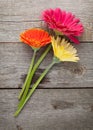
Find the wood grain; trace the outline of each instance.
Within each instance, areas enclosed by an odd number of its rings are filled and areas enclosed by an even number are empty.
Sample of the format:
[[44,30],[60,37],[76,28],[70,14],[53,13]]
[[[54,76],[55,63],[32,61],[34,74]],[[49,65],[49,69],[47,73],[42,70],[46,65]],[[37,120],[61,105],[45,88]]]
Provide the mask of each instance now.
[[58,89],[54,90],[55,89],[40,89],[42,90],[37,90],[29,101],[28,103],[20,115],[16,118],[13,117],[13,113],[15,112],[17,105],[17,98],[19,91],[17,90],[0,90],[0,130],[92,130],[93,128],[93,91],[92,89],[84,90],[86,89],[82,90],[76,89],[77,90],[71,89],[62,90]]
[[[81,43],[78,47],[78,45],[74,46],[77,48],[79,55],[80,59],[79,63],[68,63],[66,62],[58,64],[54,66],[46,77],[41,83],[39,86],[41,88],[60,88],[85,87],[93,87],[93,43]],[[33,52],[31,48],[28,46],[22,43],[1,43],[0,46],[0,88],[21,88],[24,81],[30,64],[31,58]],[[42,64],[40,66],[33,80],[34,83],[36,80],[48,65],[52,60],[52,51],[50,51],[50,52],[46,57]],[[43,49],[41,49],[37,54],[37,58],[41,55],[45,48]],[[46,62],[47,60],[47,64]]]
[[[25,22],[21,21],[23,22],[0,22],[0,42],[19,42],[19,34],[25,30],[29,28],[38,27],[44,28],[45,27],[43,22],[42,21],[32,22]],[[93,33],[92,20],[90,24],[86,24],[86,22],[84,23],[84,27],[85,29],[84,34],[80,37],[79,38],[80,41],[93,41]]]
[[40,27],[41,24],[40,19],[41,12],[45,9],[49,8],[53,8],[60,7],[61,9],[69,11],[73,13],[78,17],[82,20],[81,21],[84,25],[85,31],[84,35],[80,38],[80,41],[93,41],[93,4],[93,0],[88,0],[90,1],[84,0],[78,0],[77,2],[73,0],[72,1],[68,0],[51,0],[51,5],[49,0],[29,0],[14,0],[3,0],[5,1],[0,0],[0,41],[3,42],[18,42],[19,40],[19,33],[28,28],[36,27]]
[[[77,0],[79,1],[71,0],[32,0],[0,0],[0,130],[93,130],[93,0]],[[24,82],[30,63],[32,55],[32,51],[30,47],[24,44],[19,42],[19,34],[26,29],[34,27],[42,27],[43,23],[40,19],[40,15],[43,10],[49,8],[55,8],[60,7],[61,9],[69,11],[73,13],[80,18],[84,26],[85,30],[84,34],[80,39],[81,43],[79,46],[75,45],[78,51],[80,59],[81,59],[79,63],[62,63],[57,65],[53,67],[46,77],[40,84],[38,88],[29,101],[20,115],[16,118],[12,117],[17,107],[18,101],[18,95],[21,87]],[[33,84],[36,80],[51,61],[52,59],[52,51],[50,51],[46,58],[40,66],[36,73],[35,77],[33,78]],[[44,50],[45,49],[41,49],[37,54],[37,59],[41,55]]]
[[40,15],[42,11],[48,8],[54,8],[58,7],[64,10],[70,11],[74,13],[76,16],[80,17],[82,21],[83,21],[83,20],[87,22],[91,21],[92,23],[93,16],[92,11],[93,13],[93,0],[88,0],[90,1],[84,0],[78,0],[77,2],[73,0],[72,1],[68,0],[57,0],[53,1],[55,0],[48,1],[50,0],[45,1],[47,0],[33,0],[35,1],[29,0],[24,1],[26,0],[3,0],[5,1],[0,0],[0,15],[1,19],[0,21],[31,21],[40,19]]

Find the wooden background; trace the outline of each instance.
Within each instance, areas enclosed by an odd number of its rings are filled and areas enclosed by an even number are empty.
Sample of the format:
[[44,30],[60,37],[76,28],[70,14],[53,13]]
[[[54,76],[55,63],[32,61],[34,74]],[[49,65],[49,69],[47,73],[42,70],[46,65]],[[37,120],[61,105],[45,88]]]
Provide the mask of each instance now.
[[[93,130],[93,0],[77,0],[79,1],[71,0],[12,0],[0,0],[0,130]],[[24,109],[20,115],[16,118],[12,117],[15,111],[18,103],[18,99],[17,98],[27,73],[28,68],[31,60],[32,52],[31,48],[24,44],[19,42],[19,33],[23,31],[28,28],[35,27],[40,27],[42,23],[41,24],[40,17],[40,13],[45,9],[50,8],[54,8],[59,7],[62,9],[73,12],[76,16],[80,18],[85,27],[85,31],[84,35],[80,39],[81,43],[79,46],[75,45],[78,51],[80,59],[81,59],[79,63],[62,63],[55,66],[49,73],[39,86],[37,90],[29,101]],[[35,79],[38,77],[50,62],[52,57],[52,52],[50,52],[42,64],[39,68],[36,74]],[[42,50],[36,55],[39,57],[40,53],[44,51]]]

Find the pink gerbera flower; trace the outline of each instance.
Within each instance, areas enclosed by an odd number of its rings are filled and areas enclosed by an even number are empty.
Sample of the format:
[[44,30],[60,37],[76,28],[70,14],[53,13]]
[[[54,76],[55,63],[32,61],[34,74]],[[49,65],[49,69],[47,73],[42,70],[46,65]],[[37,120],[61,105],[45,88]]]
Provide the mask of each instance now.
[[68,38],[72,41],[76,43],[80,43],[79,42],[76,37],[81,35],[82,34],[84,30],[83,26],[80,22],[80,19],[76,18],[72,13],[64,11],[59,8],[58,8],[54,9],[55,10],[51,9],[45,10],[42,14],[42,18],[49,27],[49,28],[54,29],[54,30],[59,32],[67,36],[68,36]]

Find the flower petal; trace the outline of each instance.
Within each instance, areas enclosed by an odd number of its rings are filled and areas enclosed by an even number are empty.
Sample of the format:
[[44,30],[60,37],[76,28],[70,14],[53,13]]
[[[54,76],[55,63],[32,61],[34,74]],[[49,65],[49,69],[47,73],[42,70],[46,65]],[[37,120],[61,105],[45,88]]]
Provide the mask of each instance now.
[[[55,8],[57,9],[52,10],[54,9],[45,10],[42,14],[42,18],[48,26],[50,28],[58,31],[67,36],[73,36],[71,37],[79,36],[84,32],[84,28],[82,24],[80,23],[80,19],[76,18],[71,12],[67,12],[60,9],[61,8]],[[72,39],[75,43],[79,43],[78,42],[76,39],[75,41],[73,37]]]
[[53,36],[52,39],[52,45],[54,53],[55,58],[56,57],[61,61],[67,61],[76,62],[80,59],[79,58],[77,55],[77,50],[69,43],[64,39],[61,40],[60,37],[57,37],[56,40]]
[[41,29],[37,28],[32,28],[34,29],[29,29],[24,32],[23,31],[20,35],[20,40],[25,43],[32,47],[37,48],[39,48],[46,45],[50,43],[51,39],[50,35],[48,34],[49,33]]

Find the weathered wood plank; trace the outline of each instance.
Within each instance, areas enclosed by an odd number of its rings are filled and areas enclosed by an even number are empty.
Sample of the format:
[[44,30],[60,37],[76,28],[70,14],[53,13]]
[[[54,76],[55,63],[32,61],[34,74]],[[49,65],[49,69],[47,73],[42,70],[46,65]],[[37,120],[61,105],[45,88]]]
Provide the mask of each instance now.
[[89,23],[90,20],[92,23],[93,16],[92,11],[93,13],[93,0],[78,0],[77,2],[73,0],[72,1],[68,0],[57,0],[53,1],[55,0],[48,1],[50,0],[45,1],[47,0],[33,0],[35,1],[29,0],[19,0],[21,1],[17,0],[7,0],[9,1],[5,0],[0,0],[0,15],[1,19],[0,21],[29,21],[38,20],[42,11],[48,8],[54,8],[58,7],[64,10],[71,11],[74,13],[83,20]]
[[[75,45],[78,50],[79,56],[81,60],[80,59],[79,63],[61,63],[57,65],[55,65],[46,77],[42,82],[39,87],[44,88],[60,88],[85,87],[93,87],[93,43],[82,43],[79,45]],[[28,67],[29,67],[32,54],[32,49],[28,46],[22,43],[0,43],[0,88],[20,88],[22,85],[24,81],[25,77],[27,73]],[[38,70],[35,76],[34,81],[38,78],[43,71],[51,61],[52,59],[52,51],[51,51],[41,65]],[[37,57],[41,56],[39,55],[44,51],[42,48],[40,52],[38,52]],[[46,62],[47,60],[47,64]]]
[[36,0],[32,1],[28,0],[24,1],[26,0],[18,1],[20,0],[3,0],[5,1],[0,0],[0,41],[3,42],[17,42],[19,41],[18,37],[20,32],[24,30],[24,29],[31,28],[36,26],[40,26],[40,22],[36,22],[34,23],[30,21],[33,21],[40,20],[40,15],[43,10],[48,8],[52,8],[59,7],[63,9],[68,11],[72,11],[77,17],[80,17],[81,21],[84,25],[85,29],[85,32],[83,36],[80,40],[83,41],[93,41],[93,13],[92,15],[93,9],[93,0],[88,0],[90,1],[84,0],[78,0],[77,2],[73,0],[72,1],[68,0],[62,0],[64,1],[58,0],[51,0],[51,5],[49,0]]
[[20,115],[16,118],[13,117],[13,113],[15,112],[17,105],[17,98],[19,91],[17,90],[0,90],[0,130],[93,130],[93,90],[89,89],[85,90],[81,90],[77,89],[76,90],[70,89],[63,90],[57,89],[58,90],[48,89],[39,89],[41,90],[37,90],[29,101]]
[[[35,22],[0,22],[0,42],[19,42],[19,34],[23,31],[29,28],[38,27],[44,27],[43,24],[43,22],[39,21]],[[84,23],[85,31],[83,35],[78,39],[81,41],[93,41],[93,33],[92,20],[90,24],[86,24],[86,22]]]
[[19,34],[23,31],[29,28],[38,27],[39,27],[41,26],[41,22],[39,21],[37,22],[0,22],[0,42],[19,42]]

